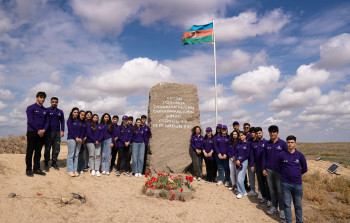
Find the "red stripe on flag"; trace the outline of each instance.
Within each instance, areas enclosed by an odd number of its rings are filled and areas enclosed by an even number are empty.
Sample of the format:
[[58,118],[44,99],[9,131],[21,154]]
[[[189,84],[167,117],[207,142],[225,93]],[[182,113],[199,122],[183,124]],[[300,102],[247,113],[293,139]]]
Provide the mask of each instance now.
[[202,30],[192,31],[188,31],[184,33],[182,39],[191,38],[197,38],[210,35],[213,35],[213,30],[211,27],[210,29]]

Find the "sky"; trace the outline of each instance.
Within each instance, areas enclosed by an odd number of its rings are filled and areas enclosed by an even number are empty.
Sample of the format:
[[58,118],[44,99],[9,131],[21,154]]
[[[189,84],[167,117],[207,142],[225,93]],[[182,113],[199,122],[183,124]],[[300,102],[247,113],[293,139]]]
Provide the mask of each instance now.
[[273,124],[279,125],[281,139],[293,133],[300,142],[349,142],[350,122],[350,3],[345,1],[311,0],[307,1],[295,0],[249,0],[245,1],[231,0],[179,0],[175,1],[137,0],[128,1],[110,0],[99,1],[95,0],[2,0],[0,4],[0,136],[26,134],[26,107],[34,103],[37,91],[45,91],[48,96],[44,106],[49,106],[49,99],[53,96],[59,97],[59,106],[67,117],[74,106],[100,114],[107,112],[111,114],[140,116],[147,113],[149,89],[160,82],[195,84],[198,89],[201,127],[215,126],[213,44],[209,43],[181,46],[182,34],[193,25],[208,24],[215,18],[218,85],[218,107],[219,123],[226,124],[231,132],[233,121],[248,122],[253,126],[262,126],[268,139],[267,127]]

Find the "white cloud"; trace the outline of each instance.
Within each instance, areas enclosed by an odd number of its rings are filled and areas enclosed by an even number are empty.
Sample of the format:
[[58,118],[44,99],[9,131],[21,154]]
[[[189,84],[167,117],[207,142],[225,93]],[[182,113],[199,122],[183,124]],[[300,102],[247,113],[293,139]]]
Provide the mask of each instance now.
[[263,121],[262,126],[263,127],[268,127],[272,125],[278,125],[284,121],[281,119],[276,119],[272,117],[269,117]]
[[101,74],[88,77],[78,77],[73,84],[74,88],[71,93],[76,93],[78,97],[89,99],[96,98],[97,95],[102,96],[115,95],[119,97],[140,94],[147,94],[150,89],[159,82],[173,82],[175,80],[171,74],[170,68],[162,64],[158,63],[158,61],[153,61],[147,58],[136,58],[124,63],[124,64],[120,69],[108,71]]
[[307,105],[321,96],[321,92],[319,88],[318,87],[314,87],[310,88],[305,91],[295,91],[291,88],[289,87],[285,87],[280,93],[277,98],[272,101],[269,105],[270,109],[279,111],[294,108],[299,108],[303,107]]
[[308,112],[306,111],[301,112],[296,118],[296,121],[303,122],[319,122],[327,119],[331,116],[328,115],[322,114],[308,114]]
[[13,99],[15,95],[9,90],[7,89],[1,89],[0,87],[0,100],[9,100]]
[[276,119],[286,118],[292,115],[292,111],[288,110],[283,110],[279,112],[278,112],[273,115],[273,117],[278,118]]
[[273,66],[268,67],[264,66],[259,66],[257,70],[252,71],[242,74],[238,76],[232,81],[231,88],[234,91],[238,94],[247,97],[251,97],[251,101],[255,101],[264,99],[268,98],[271,92],[272,92],[281,86],[281,83],[278,82],[280,77],[280,71]]
[[229,18],[221,18],[217,20],[217,26],[215,27],[216,31],[216,37],[218,41],[230,42],[244,39],[248,37],[254,37],[258,35],[278,33],[284,25],[285,26],[290,20],[290,16],[286,14],[285,15],[281,9],[274,9],[262,17],[259,18],[256,12],[250,11],[245,12],[241,13],[237,16]]
[[[240,98],[236,95],[232,96],[226,97],[218,97],[217,106],[218,106],[218,110],[219,112],[230,111],[234,109],[238,109],[241,105],[246,103],[245,101]],[[213,98],[205,100],[201,103],[199,105],[200,111],[203,112],[215,112],[215,95]]]
[[333,37],[330,39],[324,44],[320,46],[320,54],[321,58],[320,59],[316,64],[318,66],[322,68],[335,68],[339,67],[344,66],[350,63],[350,34],[346,33],[343,33],[343,34]]
[[7,104],[6,104],[1,101],[0,102],[0,111],[5,109],[7,106]]
[[329,72],[323,69],[319,69],[315,68],[313,64],[309,64],[311,65],[301,65],[297,70],[296,76],[293,77],[288,83],[288,87],[289,87],[296,91],[303,91],[316,85],[324,83],[328,78],[331,74]]

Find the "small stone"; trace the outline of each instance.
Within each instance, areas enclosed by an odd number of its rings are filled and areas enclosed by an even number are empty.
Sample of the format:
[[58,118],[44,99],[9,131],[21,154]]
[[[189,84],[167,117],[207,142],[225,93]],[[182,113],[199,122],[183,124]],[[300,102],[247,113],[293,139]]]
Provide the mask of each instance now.
[[69,202],[67,198],[61,198],[61,202],[65,204],[69,204],[67,203]]
[[9,192],[8,197],[12,198],[17,196],[16,193],[10,193]]

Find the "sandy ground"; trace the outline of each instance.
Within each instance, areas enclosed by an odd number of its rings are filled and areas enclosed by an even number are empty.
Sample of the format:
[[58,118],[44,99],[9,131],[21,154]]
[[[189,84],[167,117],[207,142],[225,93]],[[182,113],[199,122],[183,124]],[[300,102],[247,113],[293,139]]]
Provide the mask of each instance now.
[[[192,183],[196,190],[192,200],[184,202],[161,199],[145,196],[141,191],[145,178],[138,178],[122,176],[117,178],[114,174],[109,176],[93,177],[87,172],[76,178],[69,177],[66,173],[66,161],[67,147],[62,147],[58,163],[60,167],[59,171],[52,170],[45,176],[34,175],[32,178],[25,176],[25,154],[0,154],[0,222],[118,222],[236,222],[281,222],[277,215],[271,216],[266,214],[267,208],[265,204],[258,203],[257,197],[250,198],[246,196],[240,200],[236,199],[234,194],[225,187],[208,184],[203,181]],[[329,162],[317,162],[309,161],[310,169],[329,166]],[[86,196],[87,202],[83,204],[71,196],[72,191]],[[59,201],[61,197],[72,199],[70,203],[65,205]],[[13,192],[20,196],[14,198],[8,198],[8,194]],[[349,175],[349,169],[341,169]],[[37,193],[42,193],[42,196],[37,196]]]

